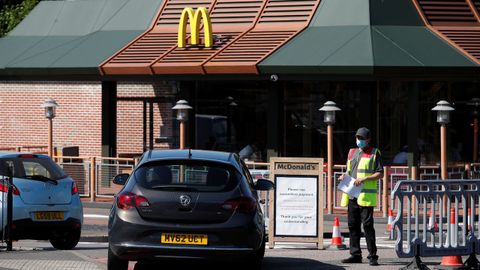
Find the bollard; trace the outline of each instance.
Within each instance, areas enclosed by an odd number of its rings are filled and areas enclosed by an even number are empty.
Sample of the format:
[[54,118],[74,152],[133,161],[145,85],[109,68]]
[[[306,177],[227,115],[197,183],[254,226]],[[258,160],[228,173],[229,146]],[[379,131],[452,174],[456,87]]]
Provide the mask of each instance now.
[[8,170],[8,180],[7,201],[7,227],[6,225],[7,236],[6,234],[7,251],[12,251],[13,247],[12,246],[12,240],[13,218],[13,165],[9,163]]

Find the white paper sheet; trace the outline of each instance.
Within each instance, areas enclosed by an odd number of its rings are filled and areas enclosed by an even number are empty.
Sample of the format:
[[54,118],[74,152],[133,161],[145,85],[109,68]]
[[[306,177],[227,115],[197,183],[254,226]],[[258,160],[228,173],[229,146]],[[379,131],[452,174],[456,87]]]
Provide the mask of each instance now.
[[347,194],[351,197],[358,198],[363,188],[363,182],[360,186],[355,186],[354,183],[356,179],[346,174],[344,174],[343,180],[339,183],[338,188],[340,190]]

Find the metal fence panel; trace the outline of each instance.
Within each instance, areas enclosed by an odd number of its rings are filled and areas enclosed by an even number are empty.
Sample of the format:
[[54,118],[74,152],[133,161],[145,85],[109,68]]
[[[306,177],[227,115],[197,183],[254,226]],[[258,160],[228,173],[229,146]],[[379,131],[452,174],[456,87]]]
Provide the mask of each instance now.
[[398,182],[392,194],[396,207],[396,216],[392,224],[396,238],[396,254],[401,258],[418,256],[420,257],[468,255],[474,253],[478,253],[478,249],[480,230],[478,226],[478,212],[480,208],[478,201],[480,194],[480,180],[425,180],[423,181],[402,181]]
[[90,181],[91,177],[90,172],[90,166],[91,166],[90,162],[86,162],[82,159],[77,159],[70,158],[64,159],[58,161],[57,163],[75,182],[79,190],[79,193],[81,197],[90,196]]
[[125,173],[129,174],[133,171],[134,165],[133,159],[129,160],[125,159],[122,160],[105,158],[97,158],[95,166],[96,170],[96,197],[112,197],[119,192],[123,187],[112,183],[113,178],[118,174]]

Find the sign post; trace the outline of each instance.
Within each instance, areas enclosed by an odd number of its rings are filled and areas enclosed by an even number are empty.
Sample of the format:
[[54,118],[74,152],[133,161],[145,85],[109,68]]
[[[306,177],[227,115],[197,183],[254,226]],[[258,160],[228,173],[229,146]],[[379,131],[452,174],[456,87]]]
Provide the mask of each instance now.
[[315,243],[318,249],[323,249],[323,158],[272,158],[270,161],[271,175],[270,179],[274,181],[276,187],[275,192],[270,192],[269,200],[275,204],[269,210],[269,226],[270,230],[269,237],[269,248],[273,248],[276,242]]

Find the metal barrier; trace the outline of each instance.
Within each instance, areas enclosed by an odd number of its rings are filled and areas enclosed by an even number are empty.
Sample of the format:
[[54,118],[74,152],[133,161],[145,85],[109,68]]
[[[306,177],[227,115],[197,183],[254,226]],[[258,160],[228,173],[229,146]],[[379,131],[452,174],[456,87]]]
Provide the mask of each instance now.
[[480,180],[429,180],[419,181],[412,180],[398,182],[392,194],[396,207],[396,216],[392,224],[392,232],[396,237],[396,244],[395,249],[399,258],[416,257],[408,267],[420,267],[417,269],[426,269],[419,257],[456,256],[471,255],[469,262],[476,261],[475,254],[480,252],[480,231],[478,215],[480,208],[478,201],[480,194]]
[[[265,179],[269,179],[270,175],[270,172],[269,167],[270,163],[247,162],[246,163],[246,164],[248,168],[253,179],[256,180],[261,178]],[[269,213],[270,202],[269,201],[269,191],[260,191],[259,190],[258,195],[260,199],[263,203],[261,204],[262,210],[266,219],[266,226],[268,226]]]
[[[334,165],[333,168],[333,176],[334,180],[333,191],[333,207],[338,209],[341,208],[345,208],[340,205],[341,199],[343,192],[337,189],[337,187],[340,182],[339,177],[346,172],[346,165]],[[325,201],[327,197],[327,189],[324,185],[324,190],[325,196],[324,194],[324,199]],[[326,185],[326,173],[324,176],[324,182]],[[325,207],[326,205],[326,201],[325,202]]]
[[440,179],[440,170],[439,166],[421,166],[419,169],[419,180],[433,180]]
[[80,196],[85,197],[90,196],[90,189],[91,169],[91,165],[90,158],[80,157],[56,157],[57,163],[75,182],[79,190]]
[[95,184],[96,182],[95,191],[96,191],[95,196],[101,198],[111,198],[121,190],[123,186],[116,185],[112,183],[113,178],[118,174],[124,173],[131,174],[135,165],[134,159],[128,158],[107,158],[99,157],[94,159],[95,169]]

